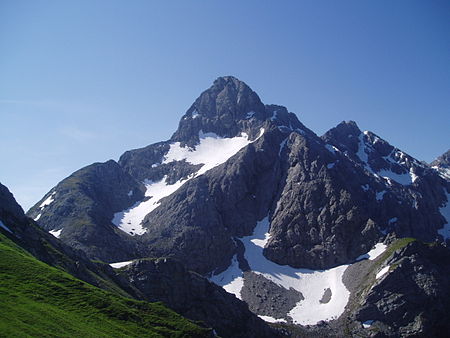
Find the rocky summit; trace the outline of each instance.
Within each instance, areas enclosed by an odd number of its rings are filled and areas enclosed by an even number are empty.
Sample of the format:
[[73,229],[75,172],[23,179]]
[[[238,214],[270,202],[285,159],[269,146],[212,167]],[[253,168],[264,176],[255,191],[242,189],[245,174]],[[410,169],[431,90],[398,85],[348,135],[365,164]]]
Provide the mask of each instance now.
[[[121,269],[116,272],[142,299],[163,301],[174,310],[194,320],[203,320],[224,336],[237,336],[240,329],[257,335],[328,336],[358,335],[363,336],[438,336],[450,328],[445,318],[449,307],[448,250],[447,245],[450,238],[450,168],[448,152],[431,164],[419,161],[370,131],[361,131],[355,122],[346,120],[319,137],[283,106],[265,104],[249,86],[232,76],[217,78],[210,88],[203,92],[181,118],[178,128],[169,140],[125,152],[119,160],[93,164],[77,171],[53,188],[27,213],[38,225],[68,246],[81,251],[90,259],[103,261]],[[221,321],[217,304],[231,315]],[[202,303],[202,307],[190,308],[178,302],[178,297],[188,304]],[[277,329],[270,329],[247,309]],[[165,280],[172,280],[175,289],[166,288]],[[193,290],[203,290],[197,299]],[[208,301],[216,303],[215,309],[208,306]]]

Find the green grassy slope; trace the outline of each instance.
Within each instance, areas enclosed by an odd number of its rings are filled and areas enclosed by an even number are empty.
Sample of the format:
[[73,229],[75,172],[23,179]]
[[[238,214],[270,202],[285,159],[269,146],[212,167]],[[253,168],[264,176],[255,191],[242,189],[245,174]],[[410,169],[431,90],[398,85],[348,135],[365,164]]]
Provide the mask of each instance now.
[[97,288],[75,278],[66,272],[50,266],[38,260],[4,236],[0,233],[0,336],[9,337],[24,337],[28,336],[39,337],[122,337],[126,336],[135,337],[203,337],[208,335],[208,330],[199,327],[159,303],[149,303],[125,298]]

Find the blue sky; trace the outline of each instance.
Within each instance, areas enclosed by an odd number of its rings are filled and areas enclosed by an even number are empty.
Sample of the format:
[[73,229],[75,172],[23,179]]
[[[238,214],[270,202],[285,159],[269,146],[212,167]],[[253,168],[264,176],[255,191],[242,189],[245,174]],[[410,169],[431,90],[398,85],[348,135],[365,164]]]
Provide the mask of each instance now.
[[42,1],[0,0],[0,157],[0,182],[8,186],[26,210],[54,185],[74,171],[91,163],[118,158],[124,151],[168,139],[177,127],[179,119],[199,94],[219,76],[234,75],[247,83],[259,94],[263,102],[285,105],[307,126],[320,135],[343,120],[355,120],[361,128],[371,130],[401,149],[421,160],[430,161],[450,148],[450,1],[383,0],[373,1],[255,1]]

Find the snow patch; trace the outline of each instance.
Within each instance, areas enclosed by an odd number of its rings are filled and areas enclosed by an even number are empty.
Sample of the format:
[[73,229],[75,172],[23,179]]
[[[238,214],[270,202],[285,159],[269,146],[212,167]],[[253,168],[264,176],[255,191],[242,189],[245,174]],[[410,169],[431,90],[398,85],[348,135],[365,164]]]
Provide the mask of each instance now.
[[38,221],[42,215],[42,210],[43,212],[44,208],[51,204],[54,200],[54,197],[56,193],[56,191],[54,191],[51,195],[46,198],[39,206],[40,211],[41,211],[34,219],[34,221]]
[[12,234],[14,233],[0,220],[0,227],[9,232]]
[[411,178],[411,182],[413,183],[420,177],[413,172],[413,168],[411,167],[409,171],[409,174]]
[[331,144],[326,144],[325,147],[327,150],[333,154],[334,154],[340,150],[334,146],[330,145]]
[[[162,163],[169,163],[175,161],[187,160],[185,161],[194,165],[203,164],[202,168],[197,172],[197,176],[202,174],[211,169],[225,162],[243,148],[254,141],[249,140],[248,135],[242,132],[240,136],[238,136],[231,138],[222,138],[213,133],[204,133],[200,130],[199,134],[200,142],[195,148],[181,147],[180,142],[177,142],[170,144],[170,148]],[[264,133],[264,129],[261,129],[259,137],[257,139]]]
[[60,237],[62,230],[62,228],[58,230],[50,230],[49,233],[55,237],[58,238]]
[[155,182],[149,181],[145,181],[146,190],[145,195],[148,199],[137,203],[128,209],[114,214],[112,222],[114,224],[123,231],[131,235],[143,235],[146,231],[141,224],[147,214],[148,214],[160,205],[160,200],[178,190],[182,185],[188,181],[188,179],[178,181],[171,185],[166,182],[168,176],[164,176],[162,180]]
[[132,263],[134,261],[126,261],[122,262],[119,262],[108,264],[112,267],[116,269],[126,266]]
[[198,118],[200,114],[196,111],[196,110],[192,112],[192,119],[194,119]]
[[374,248],[369,251],[368,253],[361,255],[355,259],[358,261],[364,259],[374,260],[375,259],[379,256],[386,250],[387,246],[383,243],[378,243],[376,244],[375,244]]
[[259,317],[265,321],[271,323],[287,323],[287,321],[286,320],[281,318],[282,319],[276,319],[272,317],[268,316],[258,315],[258,317]]
[[233,256],[231,264],[226,270],[219,274],[212,276],[209,280],[222,287],[228,292],[234,294],[237,298],[241,299],[241,291],[244,284],[243,273],[239,266],[237,259],[237,255]]
[[159,166],[159,164],[157,163],[154,164],[153,165],[152,163],[151,168],[155,168]]
[[[411,174],[411,172],[407,172],[402,174],[398,174],[390,170],[383,169],[378,172],[378,174],[384,178],[389,181],[392,180],[402,185],[409,185],[413,183],[413,177]],[[414,177],[417,178],[417,176]]]
[[444,239],[445,240],[450,239],[450,195],[448,192],[447,195],[447,203],[442,207],[439,210],[441,214],[445,219],[447,223],[445,224],[444,224],[443,228],[439,229],[438,232]]
[[367,192],[369,189],[370,188],[368,184],[364,184],[366,185],[361,185],[362,190]]
[[[287,314],[293,319],[294,323],[305,325],[310,324],[315,324],[322,320],[330,320],[338,317],[343,312],[348,300],[349,292],[342,282],[342,276],[348,265],[344,265],[328,270],[322,270],[296,269],[289,266],[285,266],[279,265],[265,258],[263,254],[263,249],[270,237],[268,232],[270,225],[267,217],[258,222],[252,235],[241,239],[245,247],[245,256],[253,272],[262,275],[278,285],[287,289],[292,288],[302,293],[305,299],[297,303],[296,306]],[[319,302],[322,298],[324,289],[330,288],[332,292],[332,296],[329,302],[323,305]]]
[[130,197],[133,195],[133,191],[131,190],[130,190],[127,195]]
[[387,266],[383,268],[376,274],[376,279],[378,279],[384,275],[385,274],[389,272],[389,270],[390,266]]
[[363,321],[362,325],[364,328],[368,328],[373,324],[374,320],[368,320],[364,322]]
[[52,203],[54,200],[54,196],[56,193],[57,192],[53,192],[50,196],[39,205],[39,207],[41,210]]

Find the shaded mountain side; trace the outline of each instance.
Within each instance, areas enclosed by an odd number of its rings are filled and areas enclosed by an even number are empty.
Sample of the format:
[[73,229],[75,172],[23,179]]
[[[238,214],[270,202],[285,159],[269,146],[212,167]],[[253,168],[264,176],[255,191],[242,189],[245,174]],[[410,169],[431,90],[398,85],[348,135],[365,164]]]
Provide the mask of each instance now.
[[119,229],[111,222],[115,212],[128,208],[138,201],[144,198],[145,187],[128,174],[115,162],[111,160],[104,163],[96,163],[81,169],[62,181],[54,188],[40,201],[28,211],[27,215],[36,220],[46,230],[61,231],[59,237],[65,243],[84,252],[90,259],[99,259],[107,262],[124,260],[139,257],[139,245],[133,242],[130,236]]
[[21,336],[41,337],[46,336],[84,336],[88,337],[111,336],[144,337],[212,337],[211,329],[202,328],[170,310],[160,303],[149,303],[125,298],[113,293],[102,290],[82,281],[59,269],[50,266],[38,260],[0,233],[0,303],[2,311],[0,311],[0,327],[1,335],[6,337]]
[[430,165],[433,169],[437,170],[441,177],[448,181],[450,181],[450,150],[449,150],[443,154],[437,158],[437,159],[430,163]]
[[150,301],[161,301],[170,308],[192,320],[205,322],[216,331],[219,336],[224,337],[274,337],[281,336],[278,332],[269,328],[266,323],[251,312],[246,304],[216,285],[196,273],[187,271],[181,263],[172,259],[164,258],[154,259],[138,260],[119,270],[119,274],[129,280],[130,284],[144,295],[144,299]]
[[437,158],[437,159],[430,163],[431,166],[437,166],[437,167],[450,169],[450,148],[449,150]]

